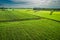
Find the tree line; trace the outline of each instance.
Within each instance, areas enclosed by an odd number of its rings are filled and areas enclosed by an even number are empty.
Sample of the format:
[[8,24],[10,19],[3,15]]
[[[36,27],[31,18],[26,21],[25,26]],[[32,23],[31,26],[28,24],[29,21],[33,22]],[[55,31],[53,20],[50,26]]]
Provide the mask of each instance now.
[[51,15],[52,15],[54,11],[60,11],[60,8],[33,8],[33,10],[38,11],[42,10],[51,11],[50,14]]

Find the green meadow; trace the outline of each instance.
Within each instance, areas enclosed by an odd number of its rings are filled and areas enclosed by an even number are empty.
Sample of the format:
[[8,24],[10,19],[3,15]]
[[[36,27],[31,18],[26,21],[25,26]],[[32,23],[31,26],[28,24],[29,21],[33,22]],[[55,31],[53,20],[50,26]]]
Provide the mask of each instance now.
[[60,11],[56,11],[52,13],[54,14],[50,15],[49,15],[51,11],[42,11],[44,10],[37,11],[30,9],[13,9],[15,10],[11,9],[8,9],[4,11],[0,10],[0,40],[60,40]]

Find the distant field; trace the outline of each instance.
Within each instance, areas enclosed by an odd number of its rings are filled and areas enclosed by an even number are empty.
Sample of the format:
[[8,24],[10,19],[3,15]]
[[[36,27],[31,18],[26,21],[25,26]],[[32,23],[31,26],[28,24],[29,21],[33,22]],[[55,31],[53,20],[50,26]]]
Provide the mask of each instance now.
[[[56,11],[52,13],[54,14],[50,15],[50,12],[52,11],[41,11],[43,10],[37,11],[31,9],[29,10],[26,9],[26,10],[19,10],[19,12],[23,12],[24,11],[24,13],[32,14],[35,15],[48,18],[58,20],[60,21],[60,11]],[[15,11],[17,11],[16,9]]]
[[39,16],[48,18],[58,20],[60,21],[60,11],[56,11],[52,13],[54,14],[50,15],[50,12],[52,11],[39,11],[35,13],[34,14]]
[[[14,9],[14,10],[6,10],[6,11],[2,11],[0,10],[0,40],[60,40],[60,22],[53,21],[54,20],[60,21],[60,12],[54,12],[53,15],[49,15],[50,11],[38,11],[36,12],[34,10],[30,9],[29,11],[28,9],[19,9],[19,10],[18,9]],[[42,17],[49,18],[49,19],[44,19]],[[49,20],[49,19],[53,19],[53,20]],[[23,19],[23,21],[21,19]],[[8,22],[7,20],[9,20]],[[14,21],[15,19],[16,21]],[[5,22],[4,22],[5,19]],[[37,18],[38,18],[38,19]],[[26,19],[26,20],[25,20]],[[30,20],[31,19],[31,20]],[[34,20],[33,19],[34,19]],[[37,20],[36,20],[37,19]],[[13,20],[13,21],[12,21]],[[19,20],[19,21],[18,21]]]
[[0,11],[0,20],[8,20],[19,19],[30,18],[39,18],[37,16],[26,13],[14,11]]

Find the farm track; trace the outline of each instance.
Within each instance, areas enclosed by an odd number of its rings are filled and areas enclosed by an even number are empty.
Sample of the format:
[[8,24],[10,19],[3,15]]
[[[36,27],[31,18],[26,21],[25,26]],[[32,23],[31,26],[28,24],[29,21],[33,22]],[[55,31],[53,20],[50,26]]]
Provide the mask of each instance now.
[[0,20],[0,22],[10,22],[21,21],[33,20],[38,20],[42,18],[26,18],[24,19],[19,19],[7,20]]
[[38,17],[40,18],[28,18],[22,19],[18,19],[6,20],[0,20],[0,22],[10,22],[21,21],[33,20],[37,20],[46,19],[58,22],[60,23],[60,21],[58,20],[48,18],[42,17]]
[[46,19],[58,22],[60,23],[60,21],[58,20],[48,18],[44,17],[41,18]]

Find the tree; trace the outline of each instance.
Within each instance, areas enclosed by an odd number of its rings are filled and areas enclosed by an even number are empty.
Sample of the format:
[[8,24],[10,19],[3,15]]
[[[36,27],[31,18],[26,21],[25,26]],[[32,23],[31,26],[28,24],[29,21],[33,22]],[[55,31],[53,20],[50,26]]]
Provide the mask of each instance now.
[[51,10],[50,15],[52,15],[54,11],[55,10]]

